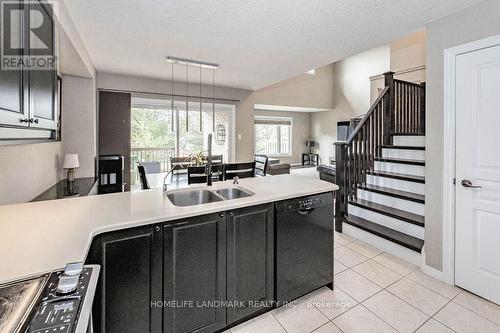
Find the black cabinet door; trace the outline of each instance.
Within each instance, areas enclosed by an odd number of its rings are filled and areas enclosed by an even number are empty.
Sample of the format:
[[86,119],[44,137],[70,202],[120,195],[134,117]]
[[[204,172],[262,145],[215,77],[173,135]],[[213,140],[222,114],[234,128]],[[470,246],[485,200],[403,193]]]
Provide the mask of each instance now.
[[224,301],[226,297],[226,221],[225,213],[217,213],[183,220],[164,226],[164,332],[172,333],[183,332],[214,332],[226,326],[226,317],[225,308],[217,304],[218,301]]
[[270,301],[274,301],[274,204],[267,204],[258,206],[240,209],[228,212],[227,229],[227,295],[228,301],[235,301],[238,306],[227,307],[227,320],[229,324],[251,315],[264,308],[256,305],[270,305]]
[[[0,73],[0,125],[28,126],[28,122],[20,122],[27,119],[27,110],[23,104],[23,68],[13,69],[3,68],[3,64]],[[24,51],[24,40],[23,35],[25,30],[24,25],[25,20],[23,12],[25,8],[21,2],[17,3],[4,1],[0,1],[2,5],[2,16],[0,20],[3,24],[4,32],[4,36],[11,36],[3,42],[9,45],[4,45],[1,60],[8,65],[11,59],[22,56]]]
[[[40,70],[33,69],[25,72],[28,80],[27,91],[29,98],[30,117],[34,121],[29,125],[32,127],[55,130],[57,126],[55,107],[56,69],[51,69],[45,68]],[[36,34],[37,38],[27,38],[30,54],[49,58],[55,54],[54,20],[52,8],[44,1],[39,0],[38,2],[30,2],[29,5],[31,15],[41,15],[42,21],[40,25],[36,30]],[[27,32],[29,36],[35,32]]]
[[160,226],[147,226],[138,228],[113,232],[97,236],[92,243],[87,262],[101,265],[101,271],[93,307],[94,331],[101,333],[114,333],[161,332],[162,322],[162,306],[155,307],[162,299],[162,234]]

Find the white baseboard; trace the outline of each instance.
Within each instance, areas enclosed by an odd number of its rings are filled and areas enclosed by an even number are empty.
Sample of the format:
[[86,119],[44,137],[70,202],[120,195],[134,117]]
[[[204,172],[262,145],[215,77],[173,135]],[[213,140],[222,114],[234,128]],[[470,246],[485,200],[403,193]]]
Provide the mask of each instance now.
[[421,261],[421,268],[422,272],[449,285],[454,286],[455,286],[454,280],[448,276],[445,272],[438,270],[432,267],[427,265],[425,259],[426,255],[425,254],[425,244],[423,250],[422,248]]
[[343,223],[343,233],[362,241],[368,244],[404,260],[415,265],[419,266],[421,262],[421,254],[380,237],[350,225],[346,223]]

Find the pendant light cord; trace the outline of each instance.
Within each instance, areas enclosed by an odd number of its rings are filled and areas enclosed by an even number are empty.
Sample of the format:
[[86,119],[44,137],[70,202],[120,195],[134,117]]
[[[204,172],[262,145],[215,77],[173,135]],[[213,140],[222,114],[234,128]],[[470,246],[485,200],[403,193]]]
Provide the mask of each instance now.
[[214,133],[216,129],[215,123],[216,125],[215,118],[215,68],[212,68],[212,107],[212,119],[213,131]]
[[[189,103],[188,98],[186,98],[186,132],[190,131],[189,130]],[[190,95],[189,94],[189,83],[188,70],[188,66],[189,66],[186,62],[186,96]]]

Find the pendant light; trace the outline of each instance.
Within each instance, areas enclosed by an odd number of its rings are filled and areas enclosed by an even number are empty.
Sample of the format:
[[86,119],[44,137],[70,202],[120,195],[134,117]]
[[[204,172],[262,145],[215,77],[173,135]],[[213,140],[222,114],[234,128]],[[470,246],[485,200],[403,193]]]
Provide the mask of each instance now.
[[172,62],[171,65],[171,131],[174,132],[174,116],[175,118],[174,111],[174,62]]
[[[189,113],[189,77],[188,66],[195,66],[200,68],[200,130],[202,130],[203,123],[202,116],[203,115],[202,110],[202,84],[201,80],[202,76],[201,69],[212,69],[212,108],[213,132],[216,128],[215,124],[215,70],[219,68],[218,64],[177,57],[171,56],[166,57],[167,62],[172,64],[176,63],[180,65],[186,65],[186,96],[185,94],[186,102],[186,131],[189,131],[189,119],[188,121]],[[173,83],[172,85],[172,108],[173,106]],[[172,83],[173,81],[173,66],[172,68]],[[177,119],[177,126],[179,126],[179,123]]]

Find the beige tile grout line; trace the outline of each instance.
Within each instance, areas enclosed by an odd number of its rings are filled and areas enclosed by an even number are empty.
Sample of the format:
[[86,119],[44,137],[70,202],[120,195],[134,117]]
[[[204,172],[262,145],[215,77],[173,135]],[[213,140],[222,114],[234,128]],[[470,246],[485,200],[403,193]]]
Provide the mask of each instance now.
[[[368,280],[382,289],[371,296],[360,302],[355,299],[341,288],[334,284],[334,288],[337,288],[347,295],[355,300],[357,304],[331,320],[312,302],[306,297],[306,298],[328,321],[324,324],[316,328],[311,333],[315,331],[329,323],[331,323],[342,332],[344,332],[332,321],[351,310],[357,306],[361,306],[388,325],[397,331],[397,329],[388,323],[382,318],[362,304],[369,299],[374,297],[384,290],[399,299],[419,312],[420,312],[429,317],[426,321],[415,330],[416,331],[432,319],[436,321],[451,330],[455,331],[434,317],[439,312],[456,298],[462,291],[450,299],[440,308],[436,311],[434,315],[430,316],[420,310],[414,306],[408,303],[403,299],[389,291],[388,288],[414,272],[420,269],[418,266],[413,270],[404,275],[381,263],[374,261],[387,269],[402,276],[386,287],[382,287],[372,280],[353,270],[353,268],[388,252],[382,251],[381,253],[371,258],[367,257],[367,259],[351,267],[347,267],[343,272],[350,270]],[[463,306],[453,301],[453,303],[463,308],[472,312],[496,325],[496,323],[478,313]],[[430,291],[444,298],[447,298],[442,295],[411,279],[409,280]],[[270,313],[284,331],[289,333],[276,317],[271,310]],[[356,241],[358,239],[355,239],[339,246],[339,248]],[[346,247],[349,249],[363,256],[363,254],[353,249]]]
[[[449,303],[453,303],[458,306],[473,313],[495,325],[496,326],[500,327],[500,325],[497,323],[487,318],[473,310],[470,309],[454,301],[454,299],[460,295],[463,291],[461,291],[461,292],[451,299],[447,304],[448,305]],[[479,296],[474,295],[474,296],[479,297]],[[437,322],[438,320],[434,318]],[[440,322],[442,324],[446,326],[446,325]]]
[[[383,251],[383,252],[377,255],[351,267],[343,271],[341,273],[351,270],[366,279],[378,286],[382,289],[373,295],[369,297],[361,302],[355,301],[359,303],[356,305],[362,305],[362,303],[378,294],[383,290],[385,290],[405,303],[416,309],[418,311],[429,317],[425,322],[416,329],[417,330],[420,328],[431,319],[435,320],[444,326],[455,332],[455,331],[441,322],[437,319],[435,317],[442,309],[452,302],[457,305],[465,309],[470,311],[496,325],[499,326],[498,324],[485,317],[484,316],[453,301],[457,297],[464,291],[462,290],[456,295],[447,301],[445,305],[444,305],[435,312],[434,315],[430,316],[408,303],[397,295],[393,294],[388,288],[394,284],[405,278],[414,272],[420,269],[417,265],[417,268],[404,275],[381,263],[375,262],[396,273],[401,275],[401,277],[386,287],[385,288],[379,285],[374,281],[353,270],[354,267],[358,266],[383,254],[388,252]],[[432,290],[414,280],[408,278],[409,280],[430,291],[444,298],[447,298]],[[386,323],[387,324],[392,327],[391,325],[364,306],[363,307]],[[347,248],[359,254],[363,255],[363,254],[353,249]],[[353,297],[337,286],[335,286],[348,295],[352,298]],[[352,309],[352,308],[342,313],[343,314]],[[347,244],[354,242],[353,241],[346,243]],[[343,243],[340,247],[344,246]]]
[[[393,270],[385,265],[381,263],[375,262],[392,271],[402,276],[386,287],[382,287],[373,281],[359,273],[352,269],[353,268],[364,263],[369,260],[373,260],[375,258],[387,252],[384,251],[377,255],[350,268],[349,268],[341,273],[351,270],[355,273],[361,276],[381,288],[378,292],[360,302],[355,301],[359,303],[354,307],[360,305],[375,316],[394,329],[399,332],[398,330],[389,323],[365,306],[362,303],[374,297],[380,293],[384,290],[402,301],[413,308],[417,311],[422,313],[429,318],[423,324],[433,317],[429,316],[418,309],[404,300],[395,295],[386,289],[391,286],[415,271],[420,268],[416,266],[417,268],[411,271],[406,274],[402,274]],[[334,284],[334,286],[338,288],[350,297],[354,299],[351,295]],[[338,316],[340,316],[353,309],[353,307]],[[354,250],[352,250],[360,254],[362,254]],[[449,300],[448,304],[452,300]],[[428,289],[432,292],[434,291]]]
[[274,314],[273,311],[276,309],[274,309],[270,311],[270,313],[274,320],[276,320],[277,323],[281,326],[284,331],[288,333],[288,331],[286,329],[277,318]]

